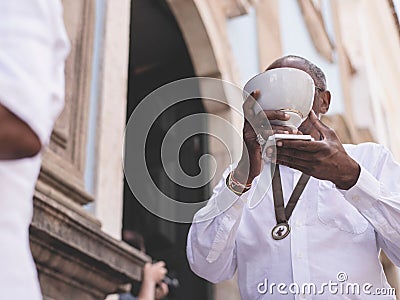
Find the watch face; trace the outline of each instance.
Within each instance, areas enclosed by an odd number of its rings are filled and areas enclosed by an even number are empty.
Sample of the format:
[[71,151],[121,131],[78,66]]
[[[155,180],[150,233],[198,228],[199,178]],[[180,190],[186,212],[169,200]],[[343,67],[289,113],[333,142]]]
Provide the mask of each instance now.
[[288,223],[280,223],[276,225],[275,225],[271,232],[273,239],[278,240],[280,240],[286,237],[290,232],[290,228]]

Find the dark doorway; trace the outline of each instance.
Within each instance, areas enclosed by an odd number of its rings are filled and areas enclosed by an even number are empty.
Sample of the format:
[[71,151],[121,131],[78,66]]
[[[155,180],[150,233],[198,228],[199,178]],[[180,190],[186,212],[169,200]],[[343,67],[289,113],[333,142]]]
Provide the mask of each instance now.
[[[173,15],[164,0],[132,0],[129,78],[127,120],[140,101],[151,92],[167,83],[180,79],[195,76],[192,63],[180,30]],[[123,229],[132,229],[139,232],[144,236],[146,252],[156,260],[165,260],[171,276],[176,276],[180,282],[180,287],[169,294],[168,299],[185,300],[204,300],[211,299],[210,294],[211,288],[209,284],[192,273],[188,265],[185,252],[186,246],[186,240],[189,224],[179,224],[163,220],[149,212],[135,199],[125,182],[124,202]],[[151,175],[158,188],[175,199],[184,202],[202,201],[208,198],[209,191],[207,186],[195,189],[185,188],[175,184],[168,178],[161,163],[160,148],[164,135],[173,124],[180,119],[191,114],[205,112],[201,99],[190,99],[168,109],[159,117],[153,125],[146,143],[146,161]],[[207,152],[207,140],[205,136],[197,135],[185,141],[179,154],[179,161],[170,161],[180,165],[187,174],[195,175],[199,173],[198,161],[201,156]],[[199,124],[199,127],[206,128],[207,124]]]

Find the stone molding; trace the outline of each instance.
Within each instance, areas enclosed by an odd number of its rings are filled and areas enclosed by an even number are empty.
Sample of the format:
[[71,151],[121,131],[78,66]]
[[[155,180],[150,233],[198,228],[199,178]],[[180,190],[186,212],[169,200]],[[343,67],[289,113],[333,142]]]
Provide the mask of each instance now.
[[326,28],[323,15],[319,6],[315,4],[315,2],[311,0],[298,0],[299,5],[307,28],[316,50],[326,59],[330,62],[334,62],[334,45],[329,36]]
[[[71,52],[66,64],[66,95],[65,108],[55,126],[49,147],[43,155],[43,163],[34,194],[34,212],[30,230],[31,249],[38,271],[38,275],[45,300],[62,299],[96,300],[103,299],[108,295],[117,292],[121,287],[135,280],[140,282],[143,265],[152,259],[123,242],[114,238],[103,231],[101,221],[84,209],[82,205],[92,202],[96,198],[85,190],[84,178],[91,81],[96,0],[64,1],[64,18],[67,31],[71,44]],[[128,36],[121,38],[128,44]],[[114,196],[118,197],[118,185]],[[114,87],[113,94],[119,87]]]
[[40,192],[36,191],[34,201],[34,215],[30,230],[31,248],[39,273],[43,294],[48,297],[56,299],[65,299],[67,294],[70,300],[72,294],[79,295],[79,299],[100,299],[109,294],[116,292],[121,285],[141,279],[141,271],[145,262],[150,261],[149,257],[121,241],[117,241],[102,231],[99,224],[82,215],[75,212]]
[[219,0],[222,2],[225,12],[225,13],[228,18],[232,18],[243,15],[248,13],[251,5],[251,1],[247,0]]
[[[49,148],[44,154],[44,162],[43,169],[45,173],[52,174],[52,179],[57,179],[48,182],[56,186],[63,185],[71,187],[71,195],[76,194],[72,199],[80,204],[85,204],[93,200],[84,194],[84,175],[86,155],[86,141],[87,135],[91,81],[92,53],[93,49],[95,10],[96,0],[69,1],[63,0],[65,26],[71,45],[71,51],[67,59],[65,70],[66,83],[65,84],[65,104],[64,109],[56,123],[51,138]],[[68,174],[68,176],[57,176],[63,173]]]

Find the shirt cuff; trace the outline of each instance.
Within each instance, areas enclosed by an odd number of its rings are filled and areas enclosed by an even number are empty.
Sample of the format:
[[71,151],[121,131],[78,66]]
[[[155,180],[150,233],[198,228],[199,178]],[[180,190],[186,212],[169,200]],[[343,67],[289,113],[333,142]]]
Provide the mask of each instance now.
[[196,213],[194,222],[201,222],[209,220],[214,218],[224,213],[229,215],[233,219],[240,216],[245,202],[246,202],[245,194],[239,196],[234,193],[224,184],[216,197],[209,201],[213,201],[212,205],[206,206]]
[[370,173],[364,168],[361,165],[361,171],[358,180],[354,186],[348,190],[339,190],[344,196],[347,201],[357,208],[360,212],[369,210],[378,201],[380,193],[380,182]]

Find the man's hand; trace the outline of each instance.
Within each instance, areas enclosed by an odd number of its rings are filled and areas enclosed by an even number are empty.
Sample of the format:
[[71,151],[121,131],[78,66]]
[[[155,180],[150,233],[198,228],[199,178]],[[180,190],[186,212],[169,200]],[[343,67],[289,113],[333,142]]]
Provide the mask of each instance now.
[[[138,297],[139,300],[147,300],[162,299],[160,298],[156,298],[157,295],[162,296],[164,292],[168,293],[168,286],[166,290],[164,284],[162,281],[167,273],[167,270],[165,266],[165,262],[161,261],[153,264],[147,262],[143,269],[143,279],[141,288]],[[158,285],[162,288],[159,292],[156,286]]]
[[155,300],[160,300],[164,298],[168,295],[169,291],[168,285],[166,283],[162,282],[160,282],[157,286],[155,290]]
[[309,116],[310,125],[321,135],[321,140],[317,141],[308,141],[282,140],[277,142],[277,152],[276,163],[282,165],[299,170],[306,174],[322,180],[328,180],[334,183],[340,189],[346,190],[352,187],[357,182],[360,172],[360,167],[357,162],[352,159],[346,152],[334,131],[325,125],[318,119],[312,110]]
[[269,120],[279,120],[286,121],[290,119],[290,116],[279,110],[266,110],[262,111],[256,115],[254,111],[254,106],[261,93],[257,90],[246,99],[243,105],[244,116],[243,137],[243,149],[241,158],[235,171],[235,179],[244,184],[250,184],[254,178],[258,176],[262,169],[262,164],[261,147],[257,141],[257,133],[260,133],[265,140],[270,136],[276,133],[293,134],[302,134],[296,129],[285,126],[273,125],[270,127],[266,126]]
[[152,283],[156,284],[162,281],[167,273],[167,269],[165,267],[165,263],[166,262],[160,261],[153,264],[149,263],[146,263],[144,267],[143,272],[144,281],[148,281]]

